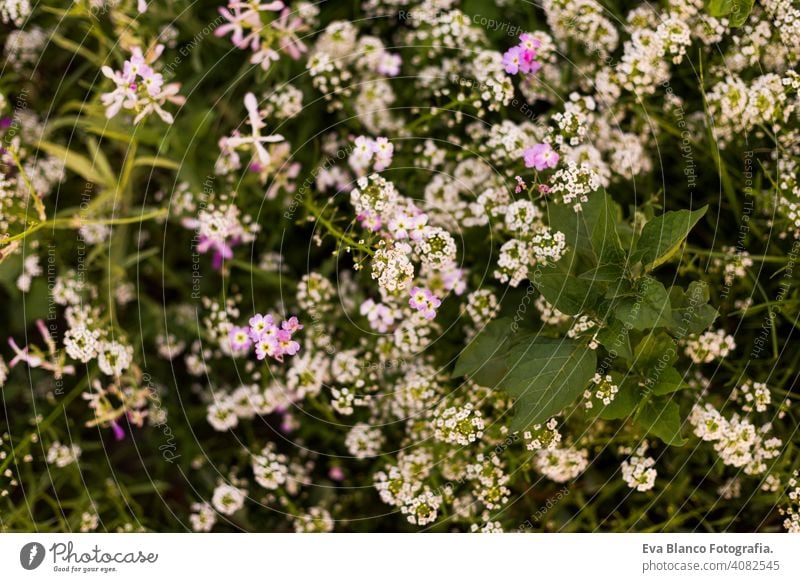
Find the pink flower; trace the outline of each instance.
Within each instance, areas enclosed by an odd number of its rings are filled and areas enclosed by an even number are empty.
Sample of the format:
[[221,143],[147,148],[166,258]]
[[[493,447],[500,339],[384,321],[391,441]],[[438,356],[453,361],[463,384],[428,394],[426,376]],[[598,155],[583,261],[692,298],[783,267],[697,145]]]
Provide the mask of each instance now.
[[254,341],[258,341],[275,328],[273,317],[269,315],[264,316],[260,314],[257,314],[249,319],[250,332],[250,336]]
[[236,352],[245,352],[249,350],[252,345],[252,339],[250,336],[248,328],[237,326],[233,326],[229,333],[229,339],[232,350]]
[[281,324],[282,329],[293,333],[294,331],[302,329],[304,327],[301,323],[300,325],[298,319],[295,315]]
[[413,308],[423,313],[424,318],[431,320],[435,318],[436,314],[436,310],[441,304],[441,300],[434,295],[430,290],[418,287],[414,287],[411,291],[411,297],[408,304]]
[[502,62],[507,73],[513,75],[518,73],[520,68],[522,48],[515,46],[510,49],[503,55]]
[[559,156],[548,143],[540,143],[524,150],[523,155],[525,166],[529,168],[535,168],[538,172],[550,168],[554,168],[557,164],[559,160]]

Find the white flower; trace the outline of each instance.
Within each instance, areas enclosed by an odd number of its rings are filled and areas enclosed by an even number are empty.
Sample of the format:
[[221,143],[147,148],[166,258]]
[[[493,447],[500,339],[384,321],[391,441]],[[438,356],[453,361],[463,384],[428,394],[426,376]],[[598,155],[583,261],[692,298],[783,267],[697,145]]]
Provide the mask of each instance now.
[[244,490],[228,484],[221,484],[215,488],[212,498],[212,505],[217,511],[225,515],[231,515],[243,507],[247,492]]

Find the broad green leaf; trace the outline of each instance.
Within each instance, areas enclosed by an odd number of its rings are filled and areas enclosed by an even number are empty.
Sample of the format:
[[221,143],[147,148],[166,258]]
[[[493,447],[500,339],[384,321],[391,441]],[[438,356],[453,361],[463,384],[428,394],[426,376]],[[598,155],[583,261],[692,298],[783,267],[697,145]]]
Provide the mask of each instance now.
[[594,308],[602,297],[605,285],[600,281],[581,279],[552,268],[547,268],[533,273],[531,281],[550,304],[554,306],[563,313],[570,315],[576,315]]
[[603,405],[597,408],[597,416],[605,420],[622,419],[627,418],[632,415],[641,399],[641,391],[636,380],[629,376],[619,384],[618,392],[613,400],[607,405]]
[[590,222],[590,229],[592,246],[599,266],[624,262],[624,255],[616,225],[620,218],[613,201],[605,191],[601,190],[593,194],[589,202],[584,209],[585,219]]
[[638,425],[652,435],[656,436],[668,445],[682,446],[687,442],[681,435],[681,421],[680,410],[677,403],[664,397],[657,397],[646,401],[640,408],[635,420]]
[[609,324],[601,329],[597,334],[597,340],[608,352],[629,361],[633,359],[633,354],[630,341],[630,330],[619,320],[613,319]]
[[645,270],[649,271],[663,264],[675,255],[691,230],[707,211],[708,205],[696,211],[683,210],[668,212],[647,222],[636,245],[636,250],[633,255],[634,262],[641,261],[644,265]]
[[709,296],[708,286],[704,282],[696,281],[689,284],[688,290],[684,291],[678,287],[673,287],[670,291],[670,299],[672,307],[672,318],[673,322],[670,327],[678,334],[682,336],[701,333],[711,325],[718,315],[718,311],[708,304]]
[[589,201],[583,205],[582,212],[575,212],[573,208],[568,206],[552,204],[548,206],[548,223],[551,228],[564,233],[567,245],[594,267],[610,263],[622,263],[625,259],[617,228],[621,213],[609,195],[602,189],[588,195]]
[[638,281],[636,296],[623,298],[617,307],[615,313],[616,318],[634,329],[641,331],[664,326],[670,326],[673,322],[669,295],[663,285],[653,277],[645,276]]
[[605,264],[581,273],[578,277],[585,280],[604,282],[620,282],[625,276],[625,270],[623,266],[619,264]]
[[594,351],[585,346],[570,340],[560,340],[548,338],[537,338],[526,345],[519,345],[513,348],[505,359],[509,370],[507,377],[500,382],[499,387],[515,398],[515,415],[510,427],[512,431],[523,429],[532,424],[542,423],[572,403],[582,394],[596,369],[596,355]]
[[462,351],[457,361],[453,374],[456,377],[467,375],[480,385],[491,387],[495,386],[504,378],[508,371],[505,358],[512,346],[530,337],[529,334],[513,334],[513,321],[509,318],[502,318],[493,321],[483,328],[477,336],[472,339]]
[[634,366],[646,375],[648,375],[652,369],[665,369],[673,365],[677,359],[677,348],[673,339],[663,332],[657,332],[659,333],[649,334],[642,338],[635,349],[634,356]]
[[673,367],[665,368],[658,376],[653,377],[651,390],[654,395],[661,396],[684,389],[688,386],[684,382],[681,374]]

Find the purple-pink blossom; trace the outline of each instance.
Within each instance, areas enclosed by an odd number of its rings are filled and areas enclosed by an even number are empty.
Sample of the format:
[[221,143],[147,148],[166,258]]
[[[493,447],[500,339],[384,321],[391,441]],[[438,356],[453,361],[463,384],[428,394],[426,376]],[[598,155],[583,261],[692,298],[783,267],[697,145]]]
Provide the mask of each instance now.
[[503,56],[502,63],[507,73],[513,75],[518,73],[529,74],[538,72],[541,68],[541,63],[536,60],[538,54],[538,50],[541,46],[541,41],[529,33],[524,33],[519,37],[520,41],[518,45],[508,49]]
[[543,143],[538,143],[531,147],[524,150],[523,155],[525,166],[529,168],[535,168],[538,172],[550,168],[554,168],[558,163],[559,159],[559,155],[549,144]]
[[[293,316],[277,325],[272,315],[255,314],[249,321],[248,339],[253,342],[257,359],[261,360],[270,357],[282,363],[285,355],[296,355],[300,349],[300,344],[293,339],[293,333],[304,328],[297,317]],[[235,328],[237,332],[237,341],[241,341],[243,346],[244,342],[239,331],[245,328]],[[233,329],[231,339],[233,347]]]
[[411,291],[411,297],[408,304],[413,308],[421,312],[425,318],[430,320],[436,317],[436,310],[441,304],[441,300],[433,294],[430,290],[419,287],[414,287]]

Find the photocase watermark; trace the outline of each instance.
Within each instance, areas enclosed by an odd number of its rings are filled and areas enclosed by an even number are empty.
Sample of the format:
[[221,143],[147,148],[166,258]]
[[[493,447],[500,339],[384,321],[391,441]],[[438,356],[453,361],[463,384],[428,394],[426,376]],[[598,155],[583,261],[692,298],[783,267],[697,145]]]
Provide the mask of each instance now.
[[44,560],[46,554],[44,546],[37,542],[29,542],[23,546],[20,552],[20,565],[26,570],[33,570],[39,567]]

